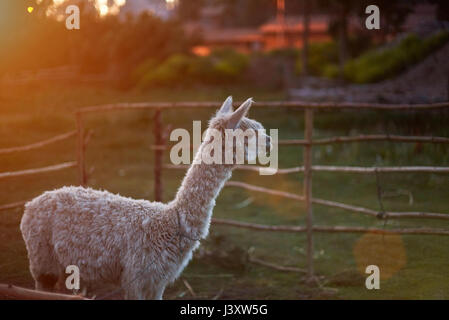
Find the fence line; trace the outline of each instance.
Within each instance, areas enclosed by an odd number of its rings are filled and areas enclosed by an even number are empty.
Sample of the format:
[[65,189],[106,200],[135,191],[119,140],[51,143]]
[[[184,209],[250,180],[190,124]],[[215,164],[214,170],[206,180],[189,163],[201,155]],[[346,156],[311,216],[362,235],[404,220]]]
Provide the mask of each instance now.
[[59,135],[39,142],[24,146],[0,149],[0,154],[8,154],[18,152],[27,151],[35,149],[44,147],[44,146],[64,140],[68,139],[76,135],[76,131],[71,131],[64,134]]
[[[423,218],[436,219],[449,220],[449,214],[439,213],[413,212],[383,212],[361,207],[323,199],[315,198],[311,198],[312,203],[329,207],[336,208],[368,215],[379,218],[387,219],[404,218]],[[303,196],[283,191],[275,190],[253,185],[237,181],[228,181],[224,186],[238,187],[249,190],[286,198],[298,201],[305,201],[305,197]]]
[[[345,166],[337,166],[315,165],[311,167],[311,171],[324,172],[330,172],[363,173],[367,174],[384,173],[449,173],[449,167],[414,166],[385,167],[367,167]],[[304,166],[298,166],[300,167],[285,168],[277,169],[276,174],[286,174],[304,172],[305,170]],[[265,167],[253,165],[237,165],[235,169],[238,170],[258,172],[262,169],[266,169],[269,167]],[[165,164],[163,168],[172,169],[184,169],[188,168],[188,165],[177,165]]]
[[[374,134],[374,135],[345,136],[317,139],[309,143],[315,145],[323,145],[340,143],[361,142],[367,141],[386,142],[395,142],[418,143],[448,144],[449,144],[449,138],[444,137],[432,136],[411,136],[389,135]],[[278,141],[278,146],[305,146],[309,144],[306,140],[300,139],[282,139]],[[153,145],[152,148],[158,148],[161,150],[165,150],[169,148],[166,144],[162,145]],[[192,145],[190,148],[193,149]]]
[[76,113],[76,120],[77,142],[77,147],[76,145],[77,154],[78,174],[79,184],[82,186],[86,186],[87,182],[87,175],[85,165],[85,153],[86,149],[85,140],[84,125],[82,117],[80,113]]
[[[441,110],[449,108],[449,102],[429,104],[405,104],[395,105],[363,103],[321,103],[299,102],[257,102],[255,107],[287,108],[305,111],[305,124],[304,139],[280,140],[279,145],[301,145],[305,148],[303,156],[304,166],[292,168],[280,169],[278,173],[283,174],[297,172],[304,172],[304,195],[302,195],[250,185],[242,182],[230,181],[225,185],[239,187],[305,202],[306,206],[307,218],[305,226],[267,226],[220,219],[213,219],[214,223],[239,227],[248,227],[255,230],[263,230],[307,233],[307,256],[308,274],[311,278],[314,272],[313,261],[313,232],[362,232],[412,234],[428,234],[449,235],[449,230],[441,230],[424,228],[402,229],[384,229],[338,226],[313,226],[312,203],[364,214],[380,218],[416,218],[449,219],[449,214],[416,212],[380,212],[365,208],[327,200],[313,198],[311,185],[313,171],[361,173],[396,172],[416,172],[449,173],[449,167],[416,166],[398,167],[362,167],[340,166],[321,166],[312,164],[312,146],[319,145],[354,142],[377,141],[439,143],[444,144],[449,143],[449,138],[443,137],[413,136],[386,135],[382,134],[333,137],[313,140],[313,115],[314,111],[347,110],[369,110],[373,111],[412,110],[416,111],[429,110]],[[86,171],[85,156],[87,140],[85,132],[83,116],[89,113],[122,110],[155,110],[154,123],[155,145],[153,149],[155,157],[155,168],[154,172],[155,186],[155,199],[161,202],[163,192],[161,175],[162,171],[162,161],[165,146],[164,127],[161,120],[161,112],[168,109],[193,108],[219,108],[222,103],[208,102],[177,102],[171,103],[157,102],[143,103],[121,103],[87,107],[76,112],[77,128],[77,161],[65,163],[48,167],[11,172],[0,173],[0,178],[19,176],[43,172],[55,171],[71,167],[78,166],[78,174],[81,185],[86,185],[88,178]],[[5,149],[4,153],[28,150],[29,146]],[[237,166],[241,170],[258,170],[260,167]],[[17,207],[24,203],[15,203],[0,207],[0,209]],[[49,139],[44,145],[56,141]],[[33,148],[42,146],[37,143]]]
[[[422,142],[426,143],[443,144],[449,144],[449,138],[444,137],[424,136],[412,136],[390,135],[375,134],[371,135],[345,136],[340,136],[328,138],[324,138],[318,139],[311,141],[312,145],[322,145],[340,143],[358,142],[369,141],[387,141],[398,142],[417,143]],[[279,140],[278,143],[280,145],[306,145],[309,143],[307,141],[300,139],[292,139],[288,140]]]
[[313,123],[314,109],[305,109],[305,121],[304,136],[307,143],[304,147],[303,159],[304,167],[304,176],[303,183],[306,218],[307,250],[307,276],[311,279],[314,275],[314,262],[313,258],[314,254],[313,227],[312,190],[312,144],[311,146],[314,125]]
[[[422,228],[389,229],[355,227],[339,226],[313,226],[312,230],[317,232],[334,233],[338,232],[349,233],[365,233],[388,234],[433,235],[449,235],[449,230],[440,229]],[[257,224],[225,219],[213,218],[211,223],[215,224],[224,225],[261,231],[291,232],[296,233],[307,232],[307,227],[303,226],[270,225]]]
[[38,290],[29,289],[8,284],[0,284],[0,294],[17,299],[24,300],[91,300],[79,295],[75,295],[50,292]]
[[[78,165],[77,162],[67,162],[58,164],[39,168],[26,169],[18,171],[6,172],[0,172],[0,180],[3,179],[15,177],[20,177],[37,174],[57,171],[69,168],[75,167]],[[77,131],[74,130],[69,132],[52,137],[48,139],[27,145],[23,146],[0,149],[0,154],[8,154],[32,150],[41,148],[54,143],[69,139],[77,134]],[[20,201],[3,205],[0,206],[0,211],[4,211],[21,207],[30,200],[25,201]]]
[[[255,104],[259,107],[284,107],[305,110],[305,125],[304,140],[281,140],[279,145],[301,145],[305,147],[303,167],[280,169],[278,173],[283,174],[295,172],[304,172],[304,196],[271,189],[269,193],[306,202],[307,217],[305,230],[307,234],[307,256],[308,276],[313,277],[314,270],[313,263],[313,231],[334,232],[382,232],[381,230],[369,228],[347,227],[319,227],[313,226],[313,214],[311,204],[318,204],[364,214],[381,218],[419,218],[448,219],[449,215],[437,213],[405,212],[379,212],[374,210],[326,200],[313,198],[311,193],[312,171],[366,173],[391,172],[418,172],[449,173],[448,167],[420,167],[416,166],[400,167],[359,167],[317,166],[312,165],[311,149],[313,145],[322,145],[334,143],[340,143],[370,141],[385,141],[425,143],[449,143],[449,138],[442,137],[383,135],[365,135],[342,137],[335,137],[313,140],[313,111],[344,109],[355,110],[428,110],[449,108],[449,102],[423,105],[413,105],[407,104],[395,105],[348,103],[312,103],[290,102],[263,102]],[[86,113],[133,109],[155,109],[157,114],[163,110],[175,108],[219,108],[221,104],[208,102],[198,103],[123,103],[85,108],[79,113]],[[162,151],[167,149],[166,144],[159,141],[152,146],[155,156],[156,169],[155,174],[155,198],[158,199],[161,191],[161,168],[160,164]],[[411,234],[427,234],[425,230],[407,230],[397,229],[398,233]],[[242,170],[259,170],[259,167],[237,166]],[[252,190],[266,191],[266,188],[251,186]],[[238,184],[248,186],[243,183],[231,181],[226,185]],[[448,234],[449,230],[433,233],[434,234]],[[175,168],[176,166],[167,165],[163,168]]]
[[418,172],[423,173],[449,173],[449,167],[443,167],[421,166],[409,166],[387,167],[365,167],[343,166],[332,166],[316,165],[311,167],[313,171],[330,172],[337,172],[360,173],[366,173],[370,174],[378,172],[381,173],[401,173],[414,173]]
[[[406,217],[447,219],[448,215],[433,213],[421,213],[417,212],[405,213],[379,212],[372,210],[331,201],[313,198],[311,187],[313,171],[323,170],[368,173],[392,170],[398,169],[391,167],[374,169],[359,167],[312,166],[311,148],[314,144],[321,144],[366,141],[382,141],[448,143],[449,138],[439,137],[411,137],[384,135],[369,135],[350,137],[336,137],[313,140],[313,111],[345,109],[352,110],[436,110],[448,108],[449,102],[441,103],[412,105],[408,104],[394,105],[350,103],[318,103],[286,102],[263,102],[256,103],[256,107],[284,107],[305,110],[305,130],[304,134],[305,140],[281,141],[281,144],[300,144],[305,147],[304,158],[304,169],[294,167],[293,171],[303,170],[305,174],[304,185],[305,195],[301,196],[285,192],[272,190],[271,193],[286,196],[298,200],[306,201],[307,221],[306,227],[298,227],[304,228],[307,233],[307,260],[308,276],[313,277],[314,270],[313,263],[313,231],[332,232],[386,232],[382,230],[370,228],[348,227],[329,227],[313,226],[313,219],[312,204],[319,204],[365,214],[382,218],[393,218]],[[78,129],[82,128],[82,115],[88,113],[132,109],[142,110],[147,109],[155,109],[155,124],[159,129],[155,134],[156,140],[152,149],[155,156],[155,199],[159,200],[162,195],[161,175],[162,169],[161,163],[166,142],[158,140],[164,129],[160,121],[160,111],[176,108],[219,108],[222,104],[207,102],[200,103],[194,102],[177,103],[122,103],[99,106],[87,107],[77,113]],[[447,235],[449,231],[438,231],[420,229],[406,230],[398,229],[390,232],[409,234],[436,234]],[[403,167],[401,172],[447,172],[445,168],[427,167]],[[84,155],[79,155],[78,160],[81,176],[85,175]],[[82,143],[84,135],[82,130],[78,130],[79,136],[78,140]],[[78,152],[84,153],[85,149],[79,142]],[[282,169],[281,173],[291,173],[292,168]],[[231,181],[227,185],[238,183]],[[267,188],[255,187],[261,189]]]
[[13,203],[12,203],[0,206],[0,211],[3,211],[20,207],[21,207],[28,201],[21,201]]
[[77,166],[77,162],[64,162],[66,163],[62,163],[45,167],[29,169],[17,171],[0,173],[0,179],[15,177],[25,176],[30,175],[42,173],[46,172],[50,172],[57,171],[69,168],[75,167]]
[[[162,168],[163,154],[164,150],[158,149],[154,149],[155,158],[154,169],[155,188],[154,193],[155,191],[155,201],[162,201],[162,193],[163,189],[162,180]],[[159,146],[164,145],[163,132],[161,117],[161,109],[156,109],[154,116],[154,129],[153,127],[154,133],[155,145]]]
[[[256,107],[280,108],[305,109],[325,110],[340,109],[358,110],[362,109],[367,110],[425,110],[444,109],[449,107],[449,102],[426,104],[386,104],[364,103],[317,103],[309,102],[287,101],[280,102],[278,101],[271,101],[267,102],[255,102]],[[213,102],[142,102],[138,103],[120,103],[103,105],[86,107],[78,111],[80,113],[88,113],[120,110],[133,109],[162,109],[185,108],[220,108],[221,103]],[[235,102],[238,104],[241,102]]]

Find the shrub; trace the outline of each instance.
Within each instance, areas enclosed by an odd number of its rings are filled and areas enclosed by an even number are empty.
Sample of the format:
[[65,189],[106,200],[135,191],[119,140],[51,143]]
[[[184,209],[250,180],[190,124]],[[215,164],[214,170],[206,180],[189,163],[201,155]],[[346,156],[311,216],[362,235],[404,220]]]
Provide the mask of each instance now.
[[[308,58],[309,59],[308,63],[309,73],[316,76],[322,76],[327,65],[336,63],[338,60],[338,49],[335,41],[330,42],[320,43],[311,43],[309,47]],[[302,60],[300,56],[296,63],[295,70],[297,74],[301,74],[302,70]]]
[[268,52],[267,55],[267,56],[271,57],[280,58],[288,58],[297,59],[300,57],[301,51],[295,48],[284,48],[280,49],[274,49]]
[[449,40],[449,32],[441,32],[423,40],[415,35],[410,35],[403,39],[397,46],[379,51],[369,51],[361,56],[346,63],[344,71],[345,78],[351,82],[360,83],[366,83],[380,81],[395,75],[403,71],[408,67],[424,59],[427,55],[441,47]]
[[141,79],[148,73],[152,70],[157,67],[157,62],[156,60],[152,58],[147,58],[149,59],[144,60],[141,64],[136,67],[132,73],[132,76],[133,80],[138,81]]
[[249,64],[249,58],[245,55],[236,52],[232,50],[220,50],[213,52],[209,57],[202,57],[182,55],[178,54],[170,57],[158,65],[151,60],[146,61],[137,67],[134,71],[135,76],[140,79],[139,84],[142,87],[155,86],[170,86],[182,84],[192,84],[197,83],[216,84],[227,83],[233,81],[237,81]]
[[145,73],[140,82],[140,85],[144,87],[154,85],[160,85],[164,86],[171,85],[177,83],[183,82],[188,79],[188,74],[189,68],[191,64],[191,58],[185,55],[177,54],[170,57],[164,62],[159,65],[152,68]]
[[340,71],[337,65],[335,64],[328,64],[323,67],[323,74],[322,74],[324,77],[333,79],[338,77],[340,72]]
[[223,77],[223,80],[234,80],[245,71],[249,64],[249,58],[247,55],[239,53],[231,49],[224,49],[220,50],[217,50],[212,53],[209,58],[211,59],[218,77],[219,78]]
[[200,83],[205,82],[213,82],[215,74],[214,66],[211,59],[206,57],[196,57],[191,60],[191,64],[190,64],[188,73],[191,78],[194,82]]

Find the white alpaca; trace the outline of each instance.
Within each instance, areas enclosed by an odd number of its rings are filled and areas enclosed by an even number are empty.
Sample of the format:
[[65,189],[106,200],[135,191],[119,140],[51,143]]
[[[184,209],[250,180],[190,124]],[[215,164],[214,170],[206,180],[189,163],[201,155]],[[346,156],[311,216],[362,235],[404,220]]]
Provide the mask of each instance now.
[[[174,200],[166,204],[128,198],[102,191],[79,187],[66,187],[47,192],[27,203],[20,227],[27,247],[31,273],[37,289],[50,290],[65,283],[65,268],[69,265],[77,265],[80,271],[81,285],[88,290],[94,290],[108,283],[122,288],[126,299],[161,299],[166,286],[177,278],[191,259],[192,253],[199,245],[199,240],[207,236],[215,200],[226,181],[230,178],[234,165],[207,164],[194,161],[186,174]],[[250,98],[233,113],[231,96],[210,121],[208,133],[212,127],[222,132],[226,129],[246,128],[263,129],[261,124],[245,117],[252,103]],[[201,157],[205,146],[212,141],[206,138],[194,158]]]

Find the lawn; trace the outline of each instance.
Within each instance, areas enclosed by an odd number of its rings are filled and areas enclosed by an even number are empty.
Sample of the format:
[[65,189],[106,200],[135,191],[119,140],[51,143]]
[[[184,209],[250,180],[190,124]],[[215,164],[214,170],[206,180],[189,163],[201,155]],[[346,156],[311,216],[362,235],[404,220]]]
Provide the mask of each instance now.
[[[305,284],[301,274],[277,271],[250,263],[245,259],[249,248],[253,248],[255,257],[281,265],[305,268],[305,235],[254,231],[214,225],[198,253],[177,282],[166,289],[165,299],[193,298],[182,280],[187,280],[198,298],[279,299],[449,299],[449,236],[419,236],[356,234],[315,234],[315,268],[318,275],[323,276],[323,288]],[[116,102],[153,101],[221,101],[231,93],[237,101],[252,96],[256,101],[285,99],[285,93],[252,88],[237,88],[154,89],[147,92],[122,92],[99,86],[42,85],[0,90],[0,148],[24,145],[75,129],[73,111],[85,106]],[[136,198],[153,199],[152,111],[123,111],[102,115],[89,115],[86,124],[94,133],[87,150],[87,166],[90,171],[89,186]],[[447,110],[417,113],[391,111],[385,112],[330,112],[315,114],[315,137],[377,133],[449,136],[449,114]],[[449,164],[449,147],[444,145],[376,142],[333,145],[313,148],[313,164],[356,165],[428,165],[443,166]],[[379,174],[379,182],[383,190],[392,195],[383,199],[384,209],[392,211],[417,211],[449,213],[449,180],[447,174]],[[262,224],[305,225],[305,212],[303,203],[230,187],[224,189],[217,200],[214,216]],[[0,212],[0,283],[12,283],[32,287],[25,247],[19,230],[22,208]],[[378,209],[376,176],[338,173],[314,173],[313,192],[315,197]],[[76,169],[21,178],[0,179],[0,205],[32,198],[46,190],[77,183]],[[419,227],[449,228],[449,222],[437,220],[395,220],[383,221],[336,209],[314,205],[315,224],[376,227],[380,228]],[[9,155],[0,155],[0,172],[45,166],[75,159],[75,142],[73,138],[38,150]],[[258,109],[256,103],[249,115],[262,122],[266,128],[278,128],[280,139],[303,137],[303,112],[281,109]],[[260,176],[255,173],[235,172],[232,179],[298,194],[302,193],[302,174]],[[164,124],[191,129],[193,120],[203,120],[203,130],[213,110],[178,110],[164,112],[163,117]],[[284,146],[279,150],[280,168],[302,165],[302,147]],[[163,174],[165,202],[173,197],[185,172],[164,170]],[[381,272],[381,290],[366,290],[364,268],[369,264],[379,265]]]

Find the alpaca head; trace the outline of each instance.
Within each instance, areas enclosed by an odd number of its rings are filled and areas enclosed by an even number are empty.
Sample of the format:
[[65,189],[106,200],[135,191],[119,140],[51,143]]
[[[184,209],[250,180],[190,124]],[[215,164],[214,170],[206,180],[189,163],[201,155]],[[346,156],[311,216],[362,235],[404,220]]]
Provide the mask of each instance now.
[[[223,104],[214,117],[210,120],[208,129],[205,134],[205,147],[202,152],[213,158],[215,162],[222,160],[226,164],[241,164],[245,162],[254,163],[259,153],[268,151],[272,148],[270,136],[267,135],[262,124],[255,120],[247,118],[246,116],[253,102],[252,97],[247,100],[238,108],[234,111],[232,107],[232,97],[228,97]],[[221,154],[217,154],[217,145],[221,146]]]

